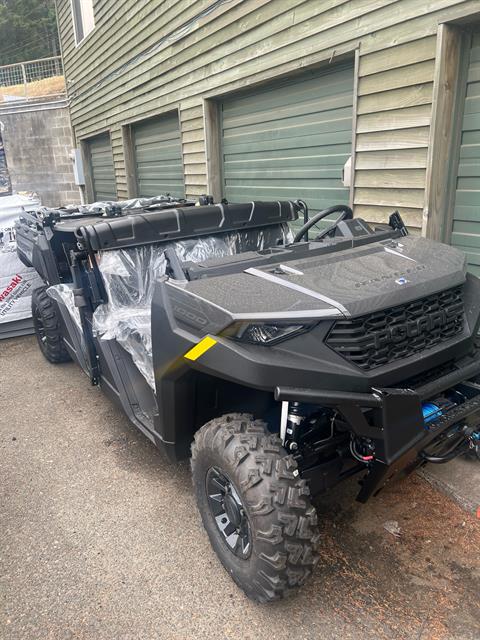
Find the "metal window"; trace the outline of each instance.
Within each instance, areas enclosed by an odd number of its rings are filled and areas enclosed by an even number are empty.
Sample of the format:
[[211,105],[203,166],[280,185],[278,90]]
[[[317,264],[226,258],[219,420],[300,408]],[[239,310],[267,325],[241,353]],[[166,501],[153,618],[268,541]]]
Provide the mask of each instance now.
[[77,45],[94,29],[95,23],[94,19],[93,0],[71,0],[72,4],[72,11],[76,43]]

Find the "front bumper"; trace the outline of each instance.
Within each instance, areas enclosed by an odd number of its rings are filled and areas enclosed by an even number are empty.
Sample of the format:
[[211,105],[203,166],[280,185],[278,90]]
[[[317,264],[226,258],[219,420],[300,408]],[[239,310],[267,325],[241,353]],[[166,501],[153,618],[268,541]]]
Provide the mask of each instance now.
[[[376,493],[391,479],[398,474],[414,468],[421,462],[420,453],[432,442],[454,425],[460,424],[475,428],[480,424],[480,386],[473,381],[480,375],[480,358],[478,354],[461,362],[453,371],[415,388],[375,388],[369,393],[354,393],[335,391],[325,391],[287,387],[275,387],[275,398],[279,401],[293,401],[333,407],[342,415],[357,436],[371,439],[375,446],[375,459],[362,483],[358,499],[363,502]],[[461,388],[466,399],[460,404],[456,404],[431,423],[425,424],[422,411],[422,401],[433,400],[444,392]]]

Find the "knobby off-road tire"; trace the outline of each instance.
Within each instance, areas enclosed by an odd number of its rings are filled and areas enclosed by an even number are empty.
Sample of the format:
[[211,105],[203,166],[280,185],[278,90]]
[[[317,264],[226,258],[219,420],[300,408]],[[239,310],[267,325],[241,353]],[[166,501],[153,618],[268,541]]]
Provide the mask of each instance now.
[[[229,574],[251,599],[264,603],[282,598],[293,588],[303,585],[309,577],[318,559],[314,552],[319,538],[316,512],[310,501],[310,494],[306,481],[299,477],[296,462],[285,450],[277,436],[269,433],[264,422],[243,414],[231,414],[208,422],[196,434],[192,449],[192,472],[198,507],[212,546]],[[208,487],[212,469],[230,481],[233,486],[232,491],[242,502],[251,542],[248,557],[238,557],[229,546],[213,515]]]
[[47,360],[52,363],[56,364],[71,361],[71,358],[64,344],[61,332],[57,309],[55,303],[48,295],[46,291],[46,286],[35,289],[32,295],[32,313],[35,332],[40,349]]

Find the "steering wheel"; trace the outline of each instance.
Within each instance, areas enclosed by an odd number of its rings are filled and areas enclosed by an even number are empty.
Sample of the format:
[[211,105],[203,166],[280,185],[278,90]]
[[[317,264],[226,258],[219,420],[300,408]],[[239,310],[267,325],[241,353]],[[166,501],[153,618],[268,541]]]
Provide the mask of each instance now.
[[320,232],[314,239],[314,241],[319,241],[333,231],[340,221],[353,218],[353,213],[351,208],[343,204],[338,204],[323,210],[316,214],[305,223],[296,234],[293,241],[295,243],[300,242],[310,229],[320,221],[329,215],[338,211],[340,214],[333,224]]

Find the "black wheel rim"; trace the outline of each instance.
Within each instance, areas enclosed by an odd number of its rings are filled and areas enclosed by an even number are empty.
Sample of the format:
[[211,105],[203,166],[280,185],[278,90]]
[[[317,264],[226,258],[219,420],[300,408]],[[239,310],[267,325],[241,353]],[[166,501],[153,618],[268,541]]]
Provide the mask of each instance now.
[[217,527],[227,546],[234,555],[243,559],[248,558],[251,552],[251,532],[245,508],[235,487],[228,477],[217,468],[213,467],[208,470],[206,478],[206,488],[208,501],[213,518]]
[[37,308],[34,318],[35,322],[35,327],[38,341],[42,349],[46,348],[47,337],[43,321],[40,312]]

